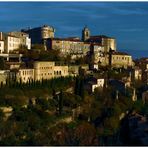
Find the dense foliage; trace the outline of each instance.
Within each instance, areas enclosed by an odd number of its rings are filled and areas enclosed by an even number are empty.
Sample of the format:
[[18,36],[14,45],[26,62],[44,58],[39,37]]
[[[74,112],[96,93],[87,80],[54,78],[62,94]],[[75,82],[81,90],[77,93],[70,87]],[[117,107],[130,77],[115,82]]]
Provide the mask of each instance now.
[[[86,74],[83,70],[79,70],[80,74],[78,77],[62,77],[49,80],[35,81],[30,81],[27,83],[18,83],[15,79],[6,81],[6,85],[2,84],[0,86],[0,145],[7,146],[79,146],[103,146],[124,145],[127,139],[124,137],[128,131],[128,126],[123,127],[122,122],[127,111],[135,111],[143,115],[148,116],[148,106],[147,102],[143,103],[141,96],[142,92],[147,89],[138,83],[132,84],[136,87],[138,98],[136,102],[132,102],[132,94],[133,92],[131,88],[126,88],[126,93],[122,92],[115,87],[108,85],[101,89],[95,89],[95,93],[88,93],[85,89],[85,84],[88,78]],[[24,54],[32,60],[38,59],[43,60],[51,60],[57,56],[57,60],[63,57],[58,56],[57,51],[51,51],[47,53],[49,51],[37,51],[35,49]],[[127,76],[126,71],[115,69],[109,69],[106,67],[103,74],[107,77],[109,74],[111,78],[120,79]],[[12,112],[4,112],[3,107],[12,107]],[[95,72],[95,76],[100,76],[100,73]],[[66,60],[70,60],[68,56]],[[4,68],[5,65],[0,65]]]

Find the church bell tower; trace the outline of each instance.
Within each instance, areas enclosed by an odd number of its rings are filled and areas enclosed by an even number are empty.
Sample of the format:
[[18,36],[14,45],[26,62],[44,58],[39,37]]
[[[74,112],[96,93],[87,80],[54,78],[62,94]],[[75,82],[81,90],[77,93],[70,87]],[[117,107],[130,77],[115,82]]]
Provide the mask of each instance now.
[[87,27],[86,25],[82,31],[82,41],[85,41],[90,38],[90,31]]

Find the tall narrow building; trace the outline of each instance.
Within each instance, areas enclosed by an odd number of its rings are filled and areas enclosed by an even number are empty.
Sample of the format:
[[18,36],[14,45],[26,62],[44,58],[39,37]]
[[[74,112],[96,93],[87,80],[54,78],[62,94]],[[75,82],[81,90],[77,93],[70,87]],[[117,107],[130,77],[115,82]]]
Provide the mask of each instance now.
[[87,27],[86,25],[82,31],[82,41],[85,41],[89,39],[90,37],[90,31]]

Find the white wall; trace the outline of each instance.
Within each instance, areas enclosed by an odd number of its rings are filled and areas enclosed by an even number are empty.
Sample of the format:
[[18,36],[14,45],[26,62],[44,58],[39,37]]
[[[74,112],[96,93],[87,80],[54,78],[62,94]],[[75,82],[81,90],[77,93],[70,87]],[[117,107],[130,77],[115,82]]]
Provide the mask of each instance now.
[[8,38],[4,41],[6,42],[6,47],[5,45],[6,49],[6,52],[9,53],[11,51],[13,51],[19,48],[20,46],[20,38],[15,37],[11,36],[7,36],[6,38]]
[[45,62],[47,61],[43,62],[38,61],[34,63],[34,68],[35,80],[50,79],[54,77],[54,67],[55,63],[53,62]]
[[26,43],[27,49],[31,49],[31,39],[28,37],[26,37]]
[[4,51],[4,41],[0,41],[0,53],[3,53]]
[[25,83],[29,82],[29,80],[34,80],[34,69],[20,69],[18,75],[17,76],[19,82],[20,78],[24,84]]
[[54,66],[54,77],[58,77],[63,76],[63,77],[68,76],[68,66]]
[[98,87],[103,87],[104,85],[104,79],[97,79],[97,83]]
[[91,88],[92,86],[91,90],[92,88],[92,92],[94,92],[95,88],[103,88],[104,84],[104,79],[97,79],[97,84],[92,84]]

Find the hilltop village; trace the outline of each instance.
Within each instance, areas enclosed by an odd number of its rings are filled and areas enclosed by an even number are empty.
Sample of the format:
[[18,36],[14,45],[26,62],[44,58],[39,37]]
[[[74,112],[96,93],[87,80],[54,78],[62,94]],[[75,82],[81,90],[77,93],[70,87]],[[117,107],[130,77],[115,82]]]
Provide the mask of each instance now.
[[147,101],[148,97],[148,58],[134,59],[128,53],[120,52],[117,48],[117,43],[115,38],[104,35],[92,35],[90,30],[86,25],[82,30],[82,37],[69,37],[65,38],[55,37],[56,28],[46,25],[40,27],[23,29],[19,31],[14,31],[6,33],[0,31],[0,111],[1,115],[0,118],[1,122],[0,133],[0,145],[20,145],[69,146],[84,146],[133,145],[148,145],[147,123],[148,111]]

